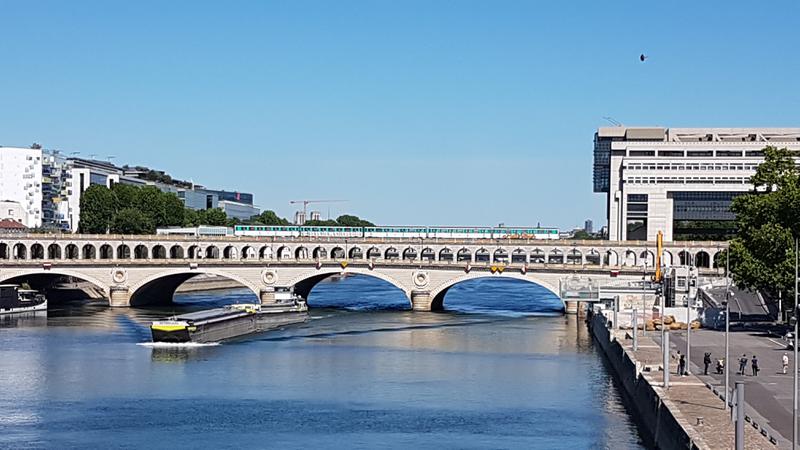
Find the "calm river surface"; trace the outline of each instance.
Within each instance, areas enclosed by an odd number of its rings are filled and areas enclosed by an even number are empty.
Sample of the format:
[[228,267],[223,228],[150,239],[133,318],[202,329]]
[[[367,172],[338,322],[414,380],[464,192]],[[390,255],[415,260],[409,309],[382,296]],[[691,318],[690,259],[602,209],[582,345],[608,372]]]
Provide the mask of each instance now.
[[574,317],[559,315],[560,301],[543,289],[528,283],[493,279],[474,280],[454,287],[447,295],[444,313],[411,313],[402,292],[381,281],[361,276],[319,284],[310,295],[311,321],[224,345],[158,349],[149,345],[148,321],[170,314],[255,298],[240,290],[181,295],[170,308],[112,309],[87,303],[53,304],[46,318],[0,318],[0,448],[543,448],[641,448],[640,440],[599,353],[593,348],[585,326]]

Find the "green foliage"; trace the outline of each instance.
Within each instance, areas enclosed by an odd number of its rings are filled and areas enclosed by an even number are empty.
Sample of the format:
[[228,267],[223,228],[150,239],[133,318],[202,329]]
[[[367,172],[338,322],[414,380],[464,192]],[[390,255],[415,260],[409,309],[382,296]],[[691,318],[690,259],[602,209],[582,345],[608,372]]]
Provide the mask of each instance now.
[[584,230],[576,230],[573,236],[573,239],[586,240],[597,240],[601,238],[597,235],[591,234],[587,232]]
[[304,223],[304,226],[340,226],[340,225],[336,220],[330,219],[328,220],[309,220]]
[[279,217],[274,211],[270,210],[265,210],[261,214],[252,217],[250,221],[251,223],[267,225],[289,225],[290,223],[287,219]]
[[375,225],[368,221],[352,215],[341,215],[335,220],[339,225],[349,227],[374,227]]
[[[105,233],[110,230],[124,229],[126,233],[132,233],[136,230],[152,230],[143,232],[154,232],[156,227],[173,226],[180,226],[184,224],[186,212],[183,203],[174,193],[164,192],[153,186],[140,187],[116,183],[110,190],[100,185],[92,185],[81,195],[81,222],[78,227],[82,233]],[[134,227],[130,223],[136,217],[143,218],[143,225]],[[115,219],[123,211],[127,211],[122,223]],[[141,216],[133,216],[129,210],[134,210],[140,212]]]
[[736,215],[737,236],[730,242],[731,271],[737,284],[746,288],[763,290],[775,296],[778,292],[790,293],[794,291],[794,271],[795,255],[794,240],[800,236],[800,174],[788,150],[769,147],[764,149],[766,159],[758,168],[751,180],[755,188],[753,192],[737,197],[733,202],[731,209]]
[[91,185],[82,193],[80,203],[80,216],[79,231],[82,233],[89,233],[102,234],[107,232],[110,227],[117,209],[117,197],[113,192],[104,186],[100,185]]
[[203,211],[198,211],[199,221],[201,225],[220,226],[225,226],[227,222],[227,215],[222,209],[218,208],[214,208]]
[[155,227],[151,218],[146,215],[143,211],[133,208],[125,208],[118,211],[115,216],[111,228],[112,233],[123,234],[151,234],[155,232]]

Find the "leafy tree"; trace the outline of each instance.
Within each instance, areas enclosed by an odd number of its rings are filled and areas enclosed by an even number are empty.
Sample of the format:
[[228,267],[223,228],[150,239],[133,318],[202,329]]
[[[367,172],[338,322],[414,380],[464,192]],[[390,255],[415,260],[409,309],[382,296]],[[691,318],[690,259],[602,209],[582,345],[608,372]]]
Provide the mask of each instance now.
[[340,215],[336,220],[337,223],[343,226],[352,227],[374,227],[375,225],[368,221],[352,215]]
[[242,223],[240,219],[235,217],[228,217],[225,225],[228,227],[233,227]]
[[183,226],[188,227],[192,227],[200,225],[200,212],[189,208],[185,208],[184,211]]
[[117,199],[115,193],[102,185],[91,185],[82,193],[80,201],[80,214],[79,231],[82,233],[91,233],[102,234],[107,232],[111,225],[117,206]]
[[111,229],[112,233],[125,234],[150,234],[155,232],[155,226],[151,219],[141,210],[132,208],[124,208],[117,212],[112,224]]
[[251,218],[252,221],[265,225],[289,225],[289,221],[284,218],[280,218],[274,211],[270,210],[266,210],[260,214]]
[[774,296],[779,292],[789,293],[794,291],[794,267],[795,257],[794,240],[800,236],[800,171],[795,164],[788,149],[764,148],[765,161],[759,166],[755,175],[751,179],[755,189],[751,192],[734,199],[731,209],[736,215],[737,236],[730,242],[731,271],[736,284],[746,288],[762,290]]
[[186,209],[182,201],[175,193],[165,192],[162,195],[165,212],[165,226],[181,226],[184,222],[184,217]]
[[116,196],[118,201],[117,204],[117,209],[134,208],[138,207],[139,201],[139,196],[140,188],[136,186],[118,183],[116,183],[112,186],[112,190]]
[[167,226],[167,217],[165,199],[164,193],[155,186],[144,186],[139,189],[136,208],[143,212],[154,224],[156,227]]
[[218,208],[214,208],[203,211],[200,220],[200,225],[225,226],[227,222],[227,215],[222,209]]

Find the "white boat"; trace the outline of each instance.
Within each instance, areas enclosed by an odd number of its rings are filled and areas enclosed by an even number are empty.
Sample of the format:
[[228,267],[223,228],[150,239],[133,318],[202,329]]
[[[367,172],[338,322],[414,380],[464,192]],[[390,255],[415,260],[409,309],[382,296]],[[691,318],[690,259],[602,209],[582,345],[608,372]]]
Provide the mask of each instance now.
[[0,315],[25,313],[43,311],[47,311],[47,301],[44,295],[35,290],[29,289],[23,289],[18,285],[6,284],[0,286]]

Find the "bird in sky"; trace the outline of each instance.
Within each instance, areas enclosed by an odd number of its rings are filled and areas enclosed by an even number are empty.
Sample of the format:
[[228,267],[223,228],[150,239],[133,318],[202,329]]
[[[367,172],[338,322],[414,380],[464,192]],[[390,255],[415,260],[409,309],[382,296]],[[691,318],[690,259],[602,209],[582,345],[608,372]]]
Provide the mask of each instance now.
[[640,54],[640,57],[639,58],[641,62],[644,62],[648,57],[648,56],[644,54]]

